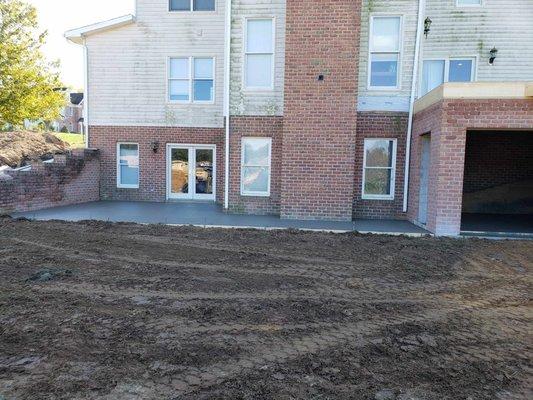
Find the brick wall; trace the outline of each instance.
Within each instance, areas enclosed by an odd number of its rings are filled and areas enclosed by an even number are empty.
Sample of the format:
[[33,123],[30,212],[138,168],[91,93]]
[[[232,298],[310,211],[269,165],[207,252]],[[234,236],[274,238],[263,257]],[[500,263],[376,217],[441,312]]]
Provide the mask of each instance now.
[[[281,194],[281,216],[287,218],[351,220],[353,212],[355,148],[356,144],[356,123],[357,85],[361,2],[353,0],[287,0],[286,17],[286,52],[285,99],[282,159]],[[323,75],[324,80],[318,80],[319,75]]]
[[460,233],[466,139],[468,130],[512,130],[516,129],[533,130],[533,100],[468,100],[444,100],[416,114],[413,129],[411,168],[411,178],[409,188],[409,220],[416,221],[418,217],[419,172],[421,143],[420,136],[427,133],[431,133],[431,161],[429,187],[428,219],[427,228],[438,235],[456,235]]
[[506,184],[533,179],[533,131],[527,132],[505,132],[484,131],[480,132],[468,132],[466,146],[465,168],[463,190],[466,194]]
[[98,159],[98,152],[94,150],[86,150],[84,151],[77,151],[67,156],[56,156],[54,163],[44,163],[40,162],[32,164],[32,169],[28,171],[8,171],[0,175],[0,214],[5,213],[29,211],[59,206],[95,201],[99,200],[99,179],[100,165]]
[[[166,144],[205,144],[216,145],[216,197],[218,202],[223,202],[224,184],[224,129],[216,128],[184,128],[162,127],[145,127],[127,126],[123,127],[97,126],[91,126],[89,135],[90,147],[101,149],[101,199],[106,199],[130,201],[166,201]],[[116,146],[118,142],[133,142],[139,144],[139,166],[140,176],[138,189],[131,189],[117,188]],[[153,141],[158,141],[160,145],[157,153],[152,152],[151,145]]]
[[[403,211],[404,173],[407,125],[408,121],[408,114],[400,112],[358,112],[355,164],[355,177],[353,213],[354,218],[387,219],[402,219],[406,217]],[[362,199],[364,140],[375,138],[397,139],[397,149],[395,195],[393,200],[366,200]]]
[[[231,130],[230,143],[230,211],[237,213],[268,214],[279,214],[281,189],[281,163],[283,117],[232,117],[230,126]],[[271,193],[270,197],[259,197],[241,196],[241,143],[243,137],[267,137],[272,138],[271,183]]]

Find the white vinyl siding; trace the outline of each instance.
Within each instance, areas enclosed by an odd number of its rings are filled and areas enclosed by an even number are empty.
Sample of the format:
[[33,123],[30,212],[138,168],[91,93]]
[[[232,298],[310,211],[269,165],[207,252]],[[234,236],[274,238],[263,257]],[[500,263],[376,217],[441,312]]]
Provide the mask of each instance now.
[[364,161],[363,176],[362,199],[388,200],[394,200],[396,167],[396,152],[397,144],[396,139],[365,139],[364,144]]
[[170,58],[168,70],[169,71],[168,98],[170,102],[179,102],[210,103],[214,101],[214,85],[215,63],[214,58],[202,57],[181,57],[179,58]]
[[374,16],[371,21],[370,38],[369,49],[370,47],[369,67],[368,86],[370,90],[391,89],[398,89],[400,85],[400,76],[402,32],[402,18],[399,16]]
[[266,197],[270,196],[271,167],[272,138],[242,138],[241,163],[241,195],[246,196],[261,196]]
[[251,89],[272,90],[274,78],[274,30],[274,19],[254,19],[246,19],[245,48],[245,75],[244,77],[246,89]]
[[139,188],[139,147],[137,143],[117,143],[117,188],[130,188],[134,189]]

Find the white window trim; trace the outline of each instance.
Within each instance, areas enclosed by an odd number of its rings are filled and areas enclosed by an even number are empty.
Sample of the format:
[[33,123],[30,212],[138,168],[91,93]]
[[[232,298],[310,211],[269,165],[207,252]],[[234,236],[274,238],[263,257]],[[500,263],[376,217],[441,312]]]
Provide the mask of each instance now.
[[171,0],[168,0],[168,11],[171,13],[215,13],[217,10],[217,0],[214,1],[215,5],[215,6],[214,10],[201,10],[197,11],[193,10],[194,2],[194,0],[190,0],[190,6],[189,10],[172,10],[171,7]]
[[456,60],[472,60],[471,81],[469,82],[477,82],[478,57],[469,55],[469,56],[438,57],[426,58],[422,60],[420,71],[419,88],[419,97],[423,97],[432,91],[423,94],[424,68],[424,62],[429,61],[444,61],[444,83],[449,83],[450,62]]
[[[216,71],[216,57],[209,55],[201,55],[191,56],[178,55],[174,56],[167,57],[166,68],[166,102],[169,104],[199,104],[203,105],[208,104],[215,104],[216,94],[216,81],[215,77]],[[201,59],[204,58],[209,58],[213,60],[213,99],[209,101],[195,101],[194,98],[194,59]],[[172,59],[188,59],[189,77],[189,100],[170,100],[170,82],[171,62]],[[173,79],[177,81],[181,79]]]
[[[402,88],[402,76],[404,37],[404,14],[373,13],[370,16],[368,38],[368,51],[367,90],[372,91],[400,91]],[[399,41],[399,48],[397,52],[381,52],[372,50],[372,38],[374,19],[383,17],[400,18]],[[371,69],[372,55],[373,53],[380,54],[398,54],[398,60],[397,83],[396,87],[371,86]]]
[[[118,142],[116,146],[116,165],[117,175],[117,188],[134,189],[138,189],[140,185],[140,147],[138,143],[134,142]],[[137,185],[133,185],[121,184],[121,180],[120,147],[121,145],[136,145],[137,147],[138,159],[138,163],[137,168],[138,174]]]
[[[262,92],[269,92],[273,91],[275,87],[276,43],[276,18],[273,16],[266,16],[262,17],[243,17],[244,30],[243,51],[243,62],[242,85],[245,91]],[[272,20],[272,53],[247,53],[248,28],[248,20]],[[271,69],[271,87],[261,87],[247,86],[247,72],[248,54],[263,55],[272,54]]]
[[[242,137],[241,142],[241,181],[240,185],[241,189],[241,196],[262,197],[270,197],[271,193],[271,182],[272,170],[271,166],[272,162],[272,138],[268,137]],[[244,166],[245,141],[266,141],[269,143],[268,166],[269,171],[268,180],[268,188],[266,192],[245,191],[244,187],[244,167],[264,167],[266,166],[252,165]]]
[[[394,200],[395,196],[396,173],[397,153],[397,139],[393,138],[365,138],[364,141],[363,152],[364,150],[363,161],[363,169],[362,190],[362,194],[361,198],[364,200]],[[392,165],[391,170],[391,195],[369,195],[365,194],[366,172],[366,164],[367,142],[372,141],[392,141],[393,143]],[[382,167],[368,167],[371,169],[386,169],[388,168]]]
[[460,0],[456,0],[455,3],[456,7],[461,8],[476,8],[483,7],[484,0],[480,0],[479,4],[460,4]]

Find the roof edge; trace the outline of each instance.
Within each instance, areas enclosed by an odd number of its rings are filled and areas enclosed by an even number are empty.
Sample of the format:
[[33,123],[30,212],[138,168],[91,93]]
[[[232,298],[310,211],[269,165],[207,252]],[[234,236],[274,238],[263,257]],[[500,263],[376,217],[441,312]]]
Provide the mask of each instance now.
[[132,13],[119,17],[78,28],[66,31],[64,35],[67,39],[74,43],[78,44],[82,44],[83,38],[89,35],[108,30],[128,25],[135,22],[135,17]]

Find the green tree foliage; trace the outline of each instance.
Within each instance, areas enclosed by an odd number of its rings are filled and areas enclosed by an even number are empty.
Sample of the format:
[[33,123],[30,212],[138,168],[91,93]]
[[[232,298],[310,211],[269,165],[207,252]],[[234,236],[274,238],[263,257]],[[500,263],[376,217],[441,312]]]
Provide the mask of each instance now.
[[45,41],[47,32],[39,33],[37,13],[35,8],[21,0],[0,0],[0,128],[6,125],[21,126],[25,119],[50,121],[58,118],[61,107],[65,104],[64,94],[58,89],[63,86],[60,80],[58,70],[59,63],[48,63],[40,50]]

